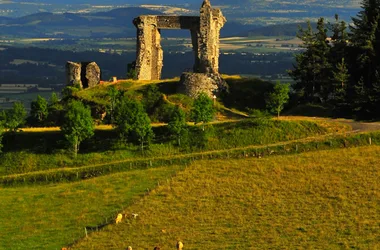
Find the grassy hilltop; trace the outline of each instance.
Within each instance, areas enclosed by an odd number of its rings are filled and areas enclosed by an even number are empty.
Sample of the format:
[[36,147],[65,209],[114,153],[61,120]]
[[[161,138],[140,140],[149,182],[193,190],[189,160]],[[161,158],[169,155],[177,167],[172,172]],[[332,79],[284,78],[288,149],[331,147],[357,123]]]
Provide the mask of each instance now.
[[[217,114],[214,121],[206,127],[207,136],[203,136],[198,127],[191,123],[186,146],[180,147],[168,139],[165,118],[159,115],[170,105],[180,105],[187,113],[192,105],[192,100],[176,92],[178,79],[153,82],[125,81],[114,84],[120,90],[144,103],[149,95],[149,86],[156,85],[162,96],[149,114],[154,122],[153,128],[156,135],[148,150],[141,152],[138,146],[128,143],[120,144],[118,136],[111,126],[99,125],[93,138],[84,142],[77,158],[66,152],[64,138],[58,128],[30,128],[14,134],[5,134],[0,164],[0,249],[58,249],[68,246],[72,249],[124,249],[130,245],[135,249],[151,249],[155,246],[173,250],[177,240],[183,241],[186,249],[218,249],[319,248],[325,249],[344,248],[362,248],[375,249],[380,247],[379,242],[380,186],[377,182],[380,170],[377,163],[380,159],[380,132],[358,133],[351,129],[363,124],[338,120],[295,117],[276,119],[249,116],[250,109],[263,105],[265,94],[274,86],[270,83],[237,77],[225,77],[230,85],[230,94],[220,98],[216,104]],[[90,105],[95,113],[109,106],[108,87],[113,84],[107,83],[94,88],[73,93],[75,97]],[[114,224],[118,212],[126,215],[121,224]],[[136,219],[132,219],[132,212],[139,215]]]

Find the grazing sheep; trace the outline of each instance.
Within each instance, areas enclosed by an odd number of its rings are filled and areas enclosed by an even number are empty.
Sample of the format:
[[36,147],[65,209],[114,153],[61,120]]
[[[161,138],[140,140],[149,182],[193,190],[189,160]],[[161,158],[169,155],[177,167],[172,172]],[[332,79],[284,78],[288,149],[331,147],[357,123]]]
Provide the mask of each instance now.
[[132,248],[133,247],[129,246],[125,249],[128,250],[132,250]]
[[122,214],[119,213],[117,216],[116,220],[116,224],[120,223],[122,220],[122,216],[123,218]]
[[138,215],[139,214],[132,213],[133,218],[136,219]]
[[183,248],[183,243],[180,241],[178,241],[176,245],[177,250],[182,250]]

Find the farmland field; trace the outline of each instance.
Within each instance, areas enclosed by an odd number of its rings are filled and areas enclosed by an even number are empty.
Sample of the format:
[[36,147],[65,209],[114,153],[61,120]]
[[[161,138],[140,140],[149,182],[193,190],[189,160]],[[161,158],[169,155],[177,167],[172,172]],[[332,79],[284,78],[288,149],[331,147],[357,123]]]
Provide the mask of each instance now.
[[[129,244],[135,249],[150,249],[157,245],[165,249],[172,249],[177,240],[183,240],[186,249],[266,249],[270,248],[309,249],[337,249],[348,248],[375,249],[379,248],[380,193],[379,176],[380,146],[323,151],[287,156],[277,156],[259,159],[251,158],[236,160],[219,160],[197,161],[185,167],[173,166],[125,172],[78,182],[50,185],[0,188],[1,205],[0,209],[1,249],[57,249],[75,242],[73,249],[125,249]],[[128,217],[120,224],[107,226],[99,232],[91,232],[86,239],[84,227],[94,227],[110,221],[122,210]],[[139,213],[135,220],[130,213]]]
[[344,248],[367,249],[375,249],[379,248],[380,192],[379,175],[380,147],[365,147],[359,148],[316,152],[293,156],[276,157],[263,159],[250,159],[223,161],[204,161],[196,162],[181,172],[169,183],[161,186],[139,202],[126,208],[125,213],[140,213],[136,221],[129,216],[123,223],[107,227],[104,231],[93,234],[75,245],[73,249],[123,249],[130,245],[138,249],[150,249],[157,245],[165,249],[174,248],[176,240],[182,240],[187,249],[316,249],[340,249]]

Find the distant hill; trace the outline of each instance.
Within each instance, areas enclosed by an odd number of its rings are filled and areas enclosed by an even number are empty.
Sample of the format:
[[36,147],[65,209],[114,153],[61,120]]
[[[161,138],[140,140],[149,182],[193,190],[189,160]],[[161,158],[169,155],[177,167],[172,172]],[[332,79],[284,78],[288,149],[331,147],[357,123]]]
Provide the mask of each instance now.
[[6,35],[10,35],[18,37],[52,37],[56,36],[69,38],[72,37],[85,37],[92,36],[97,37],[118,36],[122,37],[135,36],[135,28],[132,23],[132,21],[136,16],[143,15],[159,15],[164,13],[144,8],[134,7],[126,8],[115,9],[108,12],[89,13],[81,14],[66,13],[60,14],[55,14],[47,12],[42,12],[17,18],[0,18],[0,34]]
[[[275,25],[263,27],[258,27],[250,30],[246,32],[239,33],[239,36],[247,37],[254,36],[277,36],[275,37],[282,36],[296,36],[300,26],[304,29],[307,28],[307,23],[305,22],[303,23],[293,23],[289,24]],[[314,28],[317,26],[313,22],[312,27]]]
[[161,12],[148,9],[144,8],[136,7],[130,7],[128,8],[120,8],[116,9],[106,12],[99,12],[91,14],[93,16],[105,16],[117,18],[118,17],[124,17],[122,18],[129,17],[135,17],[141,15],[158,15],[162,14]]
[[[105,12],[77,14],[71,13],[55,14],[47,12],[42,12],[18,18],[0,18],[0,34],[16,36],[17,37],[58,37],[62,38],[89,37],[134,37],[137,33],[132,23],[133,19],[140,15],[163,15],[163,13],[158,11],[139,7],[129,7],[127,8],[120,8]],[[245,25],[232,21],[227,23],[221,32],[221,37],[234,36],[240,33],[246,32],[257,27],[252,25]],[[188,31],[169,30],[164,33],[169,37],[189,37]]]

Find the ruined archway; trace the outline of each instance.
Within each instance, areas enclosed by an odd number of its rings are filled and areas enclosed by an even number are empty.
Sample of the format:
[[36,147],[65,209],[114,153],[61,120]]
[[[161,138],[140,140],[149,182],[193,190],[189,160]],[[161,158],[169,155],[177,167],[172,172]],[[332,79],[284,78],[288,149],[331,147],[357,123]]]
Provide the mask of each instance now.
[[226,20],[220,9],[213,9],[210,4],[209,0],[205,0],[200,10],[200,16],[160,16],[146,15],[140,16],[134,19],[134,24],[137,29],[137,47],[136,74],[138,80],[160,80],[163,64],[163,51],[161,45],[161,29],[185,29],[190,30],[195,60],[194,61],[193,72],[197,73],[219,75],[219,46],[220,30],[224,25]]

